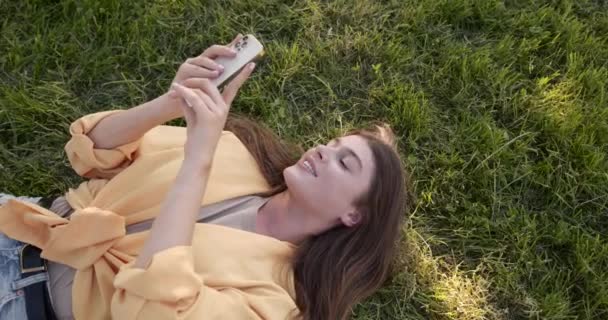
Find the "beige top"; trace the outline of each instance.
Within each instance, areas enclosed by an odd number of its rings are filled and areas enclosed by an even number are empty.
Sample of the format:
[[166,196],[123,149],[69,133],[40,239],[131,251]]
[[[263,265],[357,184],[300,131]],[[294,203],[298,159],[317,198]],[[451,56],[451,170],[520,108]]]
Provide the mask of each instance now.
[[[256,217],[258,209],[270,199],[256,196],[243,196],[200,207],[201,208],[197,222],[204,223],[216,224],[251,232],[255,232],[255,227]],[[50,286],[52,304],[58,320],[70,320],[74,319],[72,311],[72,300],[71,296],[73,281],[76,270],[66,265],[50,261],[48,261],[49,284]],[[74,211],[64,197],[58,197],[53,203],[50,209],[54,212],[63,217],[67,217]],[[127,234],[139,232],[148,230],[151,226],[153,220],[147,220],[139,223],[127,226],[126,231]]]

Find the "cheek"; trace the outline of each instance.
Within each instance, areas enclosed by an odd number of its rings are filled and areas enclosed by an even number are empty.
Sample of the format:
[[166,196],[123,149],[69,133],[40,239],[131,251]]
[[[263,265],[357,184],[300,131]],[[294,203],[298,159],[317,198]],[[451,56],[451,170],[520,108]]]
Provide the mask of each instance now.
[[341,206],[350,206],[360,195],[364,188],[360,179],[347,172],[334,172],[333,174],[328,176],[326,180],[323,181],[319,189],[323,189],[323,191],[332,201]]
[[299,167],[293,166],[287,168],[282,172],[287,186],[291,195],[296,198],[300,203],[304,203],[308,205],[310,209],[315,211],[338,210],[343,207],[343,202],[348,202],[351,197],[348,187],[349,182],[339,173],[326,171],[323,176],[315,178],[311,176]]
[[335,210],[340,210],[346,206],[352,204],[355,199],[362,192],[363,186],[361,179],[354,176],[340,168],[333,167],[328,170],[323,171],[322,176],[316,178],[312,176],[304,169],[296,165],[287,168],[282,172],[287,186],[291,195],[298,199],[300,203],[306,203],[313,209],[317,211],[326,209]]

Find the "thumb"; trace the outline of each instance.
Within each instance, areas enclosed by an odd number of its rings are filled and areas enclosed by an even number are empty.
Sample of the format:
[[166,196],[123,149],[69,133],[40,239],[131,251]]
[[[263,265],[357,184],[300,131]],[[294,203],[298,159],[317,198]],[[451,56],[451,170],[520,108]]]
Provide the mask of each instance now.
[[187,106],[185,102],[182,101],[180,104],[180,107],[183,113],[183,116],[186,122],[186,125],[189,130],[192,130],[197,124],[196,114],[193,108]]
[[178,105],[182,112],[184,118],[185,118],[186,122],[189,126],[194,124],[195,120],[196,117],[195,112],[192,107],[190,107],[184,97],[177,90],[173,89],[171,89],[170,96],[171,94],[172,98],[178,100]]
[[223,90],[222,95],[226,104],[230,105],[231,104],[243,83],[248,79],[255,67],[255,63],[248,63],[243,69],[232,81],[225,86]]

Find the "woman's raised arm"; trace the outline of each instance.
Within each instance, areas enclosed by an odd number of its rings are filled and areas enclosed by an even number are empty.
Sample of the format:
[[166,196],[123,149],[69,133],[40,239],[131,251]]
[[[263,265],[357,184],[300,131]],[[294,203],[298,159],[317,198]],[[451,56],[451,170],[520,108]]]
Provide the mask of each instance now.
[[[88,137],[94,142],[94,147],[98,149],[111,149],[137,140],[149,130],[166,122],[184,116],[176,99],[171,99],[166,92],[157,98],[123,112],[113,114],[102,120],[88,133]],[[186,59],[178,69],[172,83],[179,83],[187,86],[186,80],[215,78],[223,72],[223,67],[212,60],[217,57],[234,57],[236,53],[229,45],[212,45],[198,56]],[[240,40],[240,33],[231,43]]]
[[107,117],[102,120],[88,133],[88,137],[92,140],[96,149],[111,149],[134,141],[140,138],[151,129],[166,122],[181,117],[181,112],[177,106],[171,106],[176,104],[175,100],[168,97],[168,94],[163,94],[157,98],[123,112],[118,112]]
[[138,268],[146,268],[154,255],[164,250],[179,246],[191,246],[194,227],[201,201],[204,195],[216,148],[228,115],[231,104],[239,89],[254,69],[255,64],[251,63],[227,85],[222,93],[206,79],[201,82],[201,89],[191,89],[178,84],[174,84],[175,95],[185,116],[187,123],[187,140],[184,147],[184,159],[173,186],[169,191],[158,215],[153,222],[148,239],[143,246],[134,266]]

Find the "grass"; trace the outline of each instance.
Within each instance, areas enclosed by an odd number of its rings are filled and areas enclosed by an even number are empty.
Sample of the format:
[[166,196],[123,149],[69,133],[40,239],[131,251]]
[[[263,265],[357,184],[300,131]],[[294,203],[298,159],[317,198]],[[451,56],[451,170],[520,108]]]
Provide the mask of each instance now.
[[245,113],[269,125],[283,137],[309,146],[376,118],[392,123],[400,139],[402,154],[415,179],[414,184],[418,200],[404,239],[394,277],[375,295],[355,308],[355,319],[608,319],[608,3],[598,0],[526,1],[522,0],[300,1],[249,0],[229,1],[41,1],[0,1],[0,191],[23,195],[61,193],[81,181],[70,168],[62,149],[71,121],[89,112],[135,106],[164,92],[180,62],[212,44],[229,41],[237,32],[254,33],[266,44],[268,54],[233,106],[234,111]]

